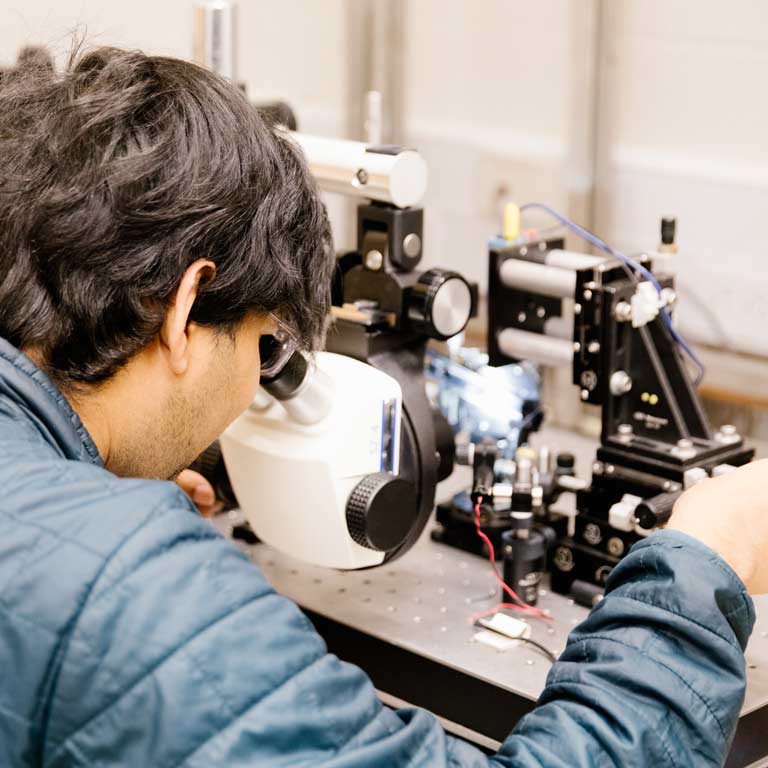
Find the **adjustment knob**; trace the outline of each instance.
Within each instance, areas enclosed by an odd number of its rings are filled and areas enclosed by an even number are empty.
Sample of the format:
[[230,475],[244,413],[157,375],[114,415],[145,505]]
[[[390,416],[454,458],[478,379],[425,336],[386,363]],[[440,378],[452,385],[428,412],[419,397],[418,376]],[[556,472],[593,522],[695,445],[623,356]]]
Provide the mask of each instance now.
[[674,492],[659,494],[651,498],[641,501],[635,509],[635,516],[640,527],[644,529],[650,529],[656,526],[666,523],[671,517],[675,503],[681,495],[681,492]]
[[347,527],[350,535],[355,542],[367,548],[377,551],[391,551],[403,543],[417,518],[418,509],[415,489],[412,483],[394,475],[386,473],[377,473],[365,477],[357,485],[349,496],[346,509]]
[[436,340],[445,340],[454,336],[463,330],[470,318],[472,310],[472,292],[468,283],[462,276],[455,272],[436,268],[423,273],[413,287],[411,293],[408,315],[412,328]]
[[573,473],[575,469],[575,454],[568,452],[562,452],[557,454],[556,463],[557,469],[562,473],[569,472]]

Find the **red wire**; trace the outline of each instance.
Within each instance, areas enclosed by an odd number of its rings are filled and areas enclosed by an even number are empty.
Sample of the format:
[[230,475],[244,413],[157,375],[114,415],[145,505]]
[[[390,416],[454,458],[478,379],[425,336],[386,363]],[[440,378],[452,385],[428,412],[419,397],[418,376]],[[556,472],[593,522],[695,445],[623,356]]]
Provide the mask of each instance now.
[[522,610],[521,606],[517,604],[505,602],[501,602],[492,608],[470,614],[469,619],[470,623],[474,623],[477,619],[497,613],[501,610],[505,609],[516,610]]
[[498,574],[496,566],[495,550],[491,541],[488,537],[482,530],[480,524],[480,519],[482,496],[479,496],[474,509],[474,520],[477,534],[487,546],[489,554],[489,559],[493,575],[497,582],[501,585],[503,589],[516,603],[501,603],[494,608],[484,614],[495,612],[501,608],[511,608],[528,614],[532,617],[539,618],[548,621],[553,621],[552,617],[547,614],[542,610],[528,604],[519,597],[514,591]]

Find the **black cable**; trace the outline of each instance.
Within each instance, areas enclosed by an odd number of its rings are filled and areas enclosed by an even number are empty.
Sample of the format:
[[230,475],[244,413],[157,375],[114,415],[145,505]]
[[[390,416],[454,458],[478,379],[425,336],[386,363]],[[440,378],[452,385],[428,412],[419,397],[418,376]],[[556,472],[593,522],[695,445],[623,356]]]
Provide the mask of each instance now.
[[554,664],[557,660],[557,657],[550,650],[540,643],[536,641],[529,638],[520,637],[519,640],[532,646],[539,650],[543,654],[545,655],[550,662]]
[[[557,657],[547,648],[542,644],[537,641],[524,637],[508,638],[510,639],[514,639],[532,646],[539,650],[553,664],[557,661]],[[478,620],[473,623],[477,626],[489,631],[495,631]],[[509,637],[502,633],[498,633],[505,637]]]

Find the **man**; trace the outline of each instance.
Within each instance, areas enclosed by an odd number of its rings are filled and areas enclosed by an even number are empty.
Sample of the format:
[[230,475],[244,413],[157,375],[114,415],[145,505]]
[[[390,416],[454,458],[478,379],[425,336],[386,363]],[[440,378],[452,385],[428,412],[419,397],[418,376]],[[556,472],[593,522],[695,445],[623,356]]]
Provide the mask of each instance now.
[[445,734],[431,714],[416,710],[394,712],[381,706],[365,673],[327,654],[322,641],[296,607],[273,592],[257,569],[203,520],[172,479],[251,401],[258,384],[260,340],[280,328],[309,350],[321,343],[327,319],[332,258],[326,214],[299,154],[286,137],[266,126],[236,89],[216,76],[185,62],[104,48],[74,58],[62,76],[33,63],[5,77],[0,86],[0,660],[0,763],[4,766],[368,766],[714,766],[723,764],[744,694],[744,648],[755,618],[745,587],[768,588],[768,568],[758,554],[768,543],[768,503],[760,485],[767,468],[759,464],[700,486],[681,501],[671,528],[644,541],[614,571],[605,600],[573,634],[536,708],[491,759]]

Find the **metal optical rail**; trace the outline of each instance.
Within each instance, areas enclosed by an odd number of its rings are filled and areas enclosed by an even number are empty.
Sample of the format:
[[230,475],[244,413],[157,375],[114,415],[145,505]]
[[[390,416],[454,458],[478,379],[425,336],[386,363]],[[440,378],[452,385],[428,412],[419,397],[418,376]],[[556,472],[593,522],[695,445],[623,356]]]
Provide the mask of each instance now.
[[310,169],[322,190],[392,204],[399,208],[411,207],[420,203],[425,194],[428,176],[426,163],[419,153],[413,150],[395,146],[371,146],[363,142],[327,138],[300,133],[292,133],[293,137],[305,154]]

